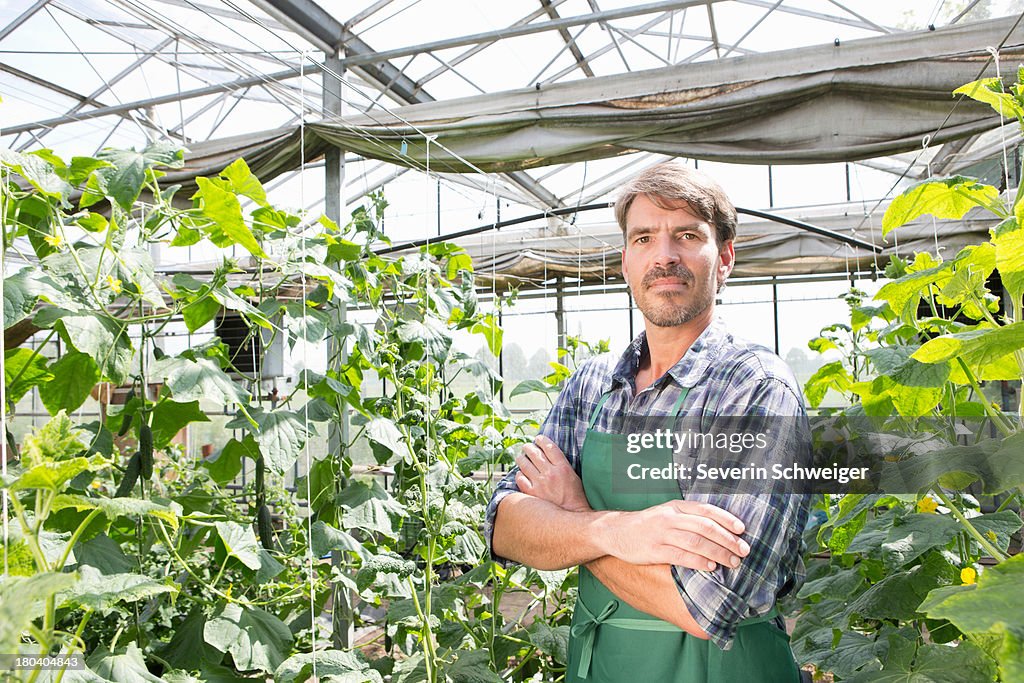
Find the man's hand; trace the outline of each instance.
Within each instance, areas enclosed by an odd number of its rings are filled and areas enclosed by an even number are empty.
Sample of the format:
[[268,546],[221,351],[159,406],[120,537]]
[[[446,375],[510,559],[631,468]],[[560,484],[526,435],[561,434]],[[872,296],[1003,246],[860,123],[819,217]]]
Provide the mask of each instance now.
[[692,569],[713,571],[719,564],[729,567],[737,567],[750,550],[749,545],[739,537],[745,528],[743,522],[725,510],[709,504],[677,500],[634,512],[621,512],[608,519],[603,538],[603,546],[608,554],[633,564],[665,564],[681,566]]
[[546,436],[539,435],[532,444],[525,444],[520,455],[515,459],[520,471],[516,476],[516,484],[521,492],[550,502],[566,510],[581,512],[591,510],[581,481],[558,446]]

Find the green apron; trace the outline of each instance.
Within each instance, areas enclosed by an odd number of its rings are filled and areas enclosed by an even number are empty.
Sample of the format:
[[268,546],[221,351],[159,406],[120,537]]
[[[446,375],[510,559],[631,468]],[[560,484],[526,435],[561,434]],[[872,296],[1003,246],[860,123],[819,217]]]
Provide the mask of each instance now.
[[[691,636],[674,625],[637,610],[615,596],[586,567],[580,567],[578,599],[572,620],[567,682],[587,681],[593,683],[799,683],[800,675],[789,644],[789,637],[775,622],[777,607],[759,617],[740,622],[730,650],[723,651],[709,641]],[[612,492],[611,456],[615,449],[625,449],[625,436],[595,431],[593,427],[607,397],[605,393],[591,416],[581,455],[583,485],[593,510],[639,510],[680,498],[678,490],[675,494],[653,492],[624,494]],[[687,393],[685,387],[673,410],[674,417],[679,414]],[[664,454],[671,463],[671,451]]]

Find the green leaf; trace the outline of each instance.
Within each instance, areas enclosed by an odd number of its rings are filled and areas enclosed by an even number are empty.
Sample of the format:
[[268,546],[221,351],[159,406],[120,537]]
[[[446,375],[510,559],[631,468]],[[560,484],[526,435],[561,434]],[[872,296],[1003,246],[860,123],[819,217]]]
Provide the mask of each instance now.
[[818,407],[830,388],[842,393],[849,391],[852,385],[852,379],[841,361],[834,361],[824,365],[816,371],[806,383],[804,389],[809,404],[813,407]]
[[972,525],[998,548],[1005,552],[1008,550],[1011,536],[1014,532],[1021,528],[1024,523],[1018,513],[1011,510],[1003,510],[998,512],[981,515],[970,519]]
[[807,582],[801,587],[797,597],[802,598],[807,598],[815,596],[849,596],[857,594],[866,581],[856,569],[844,569],[833,567],[833,571],[822,577]]
[[152,429],[154,448],[159,449],[167,447],[175,436],[186,426],[194,422],[209,422],[210,420],[201,409],[198,400],[185,403],[169,400],[163,400],[156,405],[153,411]]
[[33,290],[32,282],[33,276],[30,270],[23,270],[9,276],[5,274],[3,283],[4,287],[3,297],[4,307],[4,329],[8,328],[30,315],[34,311],[38,296]]
[[185,669],[196,669],[199,663],[214,663],[222,659],[222,655],[209,645],[204,639],[204,629],[206,622],[206,616],[199,606],[193,608],[183,620],[174,627],[171,639],[159,653],[161,657],[173,666]]
[[568,625],[552,626],[540,620],[535,620],[527,629],[530,642],[534,644],[540,652],[553,658],[556,663],[563,664],[568,663],[568,651],[569,629]]
[[447,357],[452,343],[452,337],[446,325],[440,320],[428,315],[422,321],[414,320],[404,322],[395,327],[399,338],[402,342],[412,344],[421,348],[427,357],[438,363],[443,363]]
[[103,575],[95,568],[87,565],[80,567],[81,580],[59,596],[60,605],[64,607],[80,607],[92,609],[104,615],[114,611],[119,604],[136,602],[166,593],[178,593],[177,585],[156,581],[146,576],[135,574],[123,574]]
[[[855,631],[843,631],[838,641],[834,643],[834,629],[830,623],[799,637],[795,631],[791,646],[799,662],[813,664],[821,670],[831,672],[845,680],[853,676],[860,670],[876,671],[881,667],[877,657],[875,640]],[[807,618],[802,616],[801,621]]]
[[381,683],[383,679],[378,672],[369,667],[368,663],[358,658],[353,652],[337,650],[319,650],[315,652],[301,653],[294,655],[282,663],[274,673],[274,680],[278,683],[303,683],[311,677],[315,665],[317,675],[325,683]]
[[30,489],[46,489],[57,492],[63,490],[67,483],[83,472],[90,471],[95,471],[107,465],[107,461],[101,456],[94,456],[90,458],[78,457],[54,462],[50,461],[41,463],[32,467],[20,475],[10,487],[11,491]]
[[47,358],[26,348],[7,349],[4,354],[5,360],[4,368],[6,391],[6,398],[9,404],[16,404],[33,386],[40,386],[54,378],[47,368]]
[[103,532],[86,541],[80,542],[74,547],[74,555],[79,566],[86,565],[93,567],[104,575],[135,573],[138,569],[137,563],[126,556],[121,549],[120,545]]
[[33,188],[47,196],[64,200],[71,191],[71,187],[56,171],[53,165],[39,156],[31,154],[21,154],[9,149],[0,149],[0,165],[7,167],[27,180]]
[[871,587],[850,604],[846,611],[848,615],[857,615],[866,619],[886,619],[913,620],[919,612],[919,606],[931,590],[953,583],[959,572],[937,553],[927,555],[923,563],[906,570],[890,574]]
[[243,247],[256,257],[267,258],[266,254],[243,219],[241,206],[236,196],[209,179],[200,177],[196,179],[199,189],[193,198],[202,198],[201,213],[210,221],[202,227],[203,231],[214,245],[222,248],[237,244]]
[[[888,302],[890,309],[902,320],[909,322],[915,321],[917,317],[917,309],[923,293],[927,291],[928,285],[935,284],[941,288],[951,276],[953,261],[925,267],[918,267],[899,278],[885,284],[875,296],[875,300]],[[914,261],[916,266],[924,266],[924,259],[919,258]]]
[[221,305],[219,301],[212,296],[206,296],[198,299],[182,309],[182,313],[186,326],[191,333],[196,331],[214,319],[221,309]]
[[43,615],[45,601],[50,597],[72,586],[76,580],[75,575],[60,573],[41,573],[29,577],[11,576],[0,576],[0,648],[7,653],[18,652],[22,636],[35,619]]
[[1024,321],[996,328],[986,327],[969,331],[944,335],[931,340],[922,345],[911,357],[923,363],[940,363],[958,357],[972,367],[979,367],[995,363],[1004,357],[1024,348]]
[[406,517],[405,508],[386,491],[377,479],[373,478],[369,480],[359,479],[350,480],[347,487],[338,494],[336,503],[344,509],[345,513],[342,517],[342,524],[345,529],[359,528],[368,531],[377,532],[393,538],[395,533],[391,517]]
[[92,357],[105,375],[116,384],[124,383],[130,373],[133,350],[126,326],[122,323],[104,315],[91,314],[89,315],[67,315],[60,318],[57,324],[61,326],[75,349]]
[[259,545],[251,527],[241,525],[235,522],[216,522],[215,526],[228,554],[238,559],[247,567],[257,571],[261,566],[261,561],[259,555]]
[[932,618],[949,620],[963,632],[982,633],[1000,631],[1008,628],[1021,632],[1024,627],[1024,591],[1020,590],[1024,577],[1024,555],[1017,555],[981,572],[975,585],[955,586],[933,591],[921,605],[920,610]]
[[194,400],[205,399],[224,406],[246,402],[248,397],[217,364],[210,360],[203,358],[193,361],[179,357],[163,358],[155,365],[154,372],[165,379],[168,387],[179,402],[186,402]]
[[916,455],[896,462],[882,463],[879,484],[881,490],[895,492],[921,491],[933,486],[937,483],[948,488],[963,489],[975,480],[980,480],[984,494],[998,494],[1024,484],[1024,458],[1020,457],[1024,443],[1024,433],[1018,433],[1000,442],[992,440],[969,446],[954,446]]
[[1024,294],[1024,229],[1018,229],[1001,233],[992,237],[992,241],[996,250],[996,265],[1001,279],[1012,300],[1019,301]]
[[130,212],[142,189],[145,182],[147,169],[159,166],[181,167],[184,150],[170,143],[164,142],[157,142],[146,147],[140,152],[134,150],[106,149],[97,154],[97,158],[110,163],[111,166],[99,168],[90,178],[89,189],[108,197],[126,211]]
[[208,469],[212,478],[219,484],[225,484],[234,480],[241,471],[242,463],[241,458],[246,457],[255,460],[259,454],[258,448],[252,436],[248,434],[243,441],[231,438],[221,451],[217,454],[215,458],[203,461],[202,465]]
[[930,549],[944,547],[958,535],[960,528],[956,521],[947,515],[918,513],[907,514],[892,527],[885,541],[881,546],[882,556],[889,566],[900,567],[912,561]]
[[446,668],[447,678],[454,683],[502,683],[502,678],[490,668],[490,652],[485,648],[469,650],[458,650],[458,659]]
[[385,447],[397,457],[403,460],[411,459],[411,452],[400,431],[393,421],[386,418],[376,417],[366,424],[365,432],[368,439]]
[[952,94],[962,94],[975,100],[989,105],[1004,118],[1019,118],[1024,116],[1024,109],[1012,94],[1004,92],[1002,80],[996,77],[977,80],[966,84],[954,90]]
[[495,316],[489,314],[483,317],[481,321],[474,324],[469,330],[473,333],[478,333],[484,336],[488,344],[488,348],[494,356],[499,356],[501,352],[503,332],[499,325]]
[[267,467],[276,474],[283,474],[294,462],[300,453],[309,435],[305,425],[295,412],[278,409],[254,416],[259,426],[255,439],[261,452],[265,458]]
[[331,526],[322,521],[316,521],[312,527],[311,547],[314,555],[322,557],[331,552],[336,550],[352,552],[361,557],[365,556],[367,551],[357,540],[347,533]]
[[863,672],[849,679],[850,683],[980,683],[994,680],[996,671],[994,662],[978,647],[968,642],[959,642],[956,648],[945,645],[927,644],[918,648],[911,662],[887,662],[881,671]]
[[119,683],[165,683],[164,680],[150,673],[146,665],[142,652],[135,643],[131,641],[125,649],[112,653],[102,645],[88,657],[88,664],[95,673],[107,680]]
[[262,207],[268,206],[266,194],[261,182],[250,170],[243,158],[239,158],[221,171],[220,176],[229,181],[232,190],[237,194],[249,197]]
[[331,318],[324,312],[299,302],[290,302],[285,304],[284,324],[288,332],[289,347],[294,348],[296,342],[300,339],[308,343],[315,343],[321,341],[325,336]]
[[926,180],[909,188],[891,202],[883,217],[882,224],[883,237],[893,230],[923,215],[930,214],[939,219],[960,219],[970,210],[978,206],[987,207],[999,204],[999,190],[992,186],[980,183],[976,179],[962,176],[955,176],[950,178]]
[[509,393],[509,398],[513,398],[517,396],[537,392],[549,394],[553,393],[557,393],[561,390],[558,386],[552,385],[538,379],[529,379],[521,382]]
[[41,384],[39,388],[39,397],[51,416],[62,410],[70,412],[78,409],[89,396],[93,388],[100,380],[101,374],[98,366],[90,355],[74,351],[69,351],[50,366],[50,372],[54,374],[51,379]]
[[245,671],[254,670],[273,672],[283,663],[291,649],[292,635],[286,624],[276,617],[258,608],[233,604],[224,604],[208,619],[204,627],[204,637],[206,642],[221,652],[230,653],[237,669]]
[[142,515],[155,517],[168,523],[176,530],[178,526],[178,515],[172,508],[147,500],[124,497],[109,498],[101,497],[89,497],[77,494],[62,494],[55,497],[52,507],[54,511],[69,508],[80,510],[100,509],[112,521],[120,517],[132,517]]

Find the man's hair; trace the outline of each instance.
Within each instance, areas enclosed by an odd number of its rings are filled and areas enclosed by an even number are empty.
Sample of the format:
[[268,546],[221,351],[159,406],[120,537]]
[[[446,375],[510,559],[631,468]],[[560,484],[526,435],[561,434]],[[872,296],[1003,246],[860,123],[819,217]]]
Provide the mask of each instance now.
[[615,203],[615,215],[625,237],[627,227],[626,218],[633,201],[640,195],[645,195],[660,208],[669,209],[679,202],[687,203],[692,211],[715,229],[716,241],[719,246],[735,238],[737,219],[735,207],[718,183],[708,176],[677,161],[667,161],[648,168],[628,182],[622,189]]

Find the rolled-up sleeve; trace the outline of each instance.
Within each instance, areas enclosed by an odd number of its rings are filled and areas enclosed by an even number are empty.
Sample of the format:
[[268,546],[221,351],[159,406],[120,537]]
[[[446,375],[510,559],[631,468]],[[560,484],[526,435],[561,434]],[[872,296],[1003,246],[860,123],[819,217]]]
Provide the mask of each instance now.
[[[737,568],[720,567],[712,572],[694,570],[674,565],[672,572],[683,600],[692,617],[708,634],[712,642],[721,649],[729,649],[739,624],[743,619],[763,615],[773,608],[778,596],[803,579],[801,550],[802,534],[807,519],[809,496],[789,491],[783,486],[763,493],[693,493],[684,497],[688,500],[705,502],[728,510],[744,522],[745,531],[742,537],[750,546],[750,551]],[[798,427],[806,424],[806,416],[801,400],[787,383],[770,378],[746,387],[724,410],[743,409],[754,424],[781,418],[791,425],[795,416]],[[810,448],[806,443],[786,443],[785,449]],[[803,429],[795,429],[795,434],[804,435]]]
[[[586,370],[582,368],[568,379],[538,432],[549,438],[559,446],[579,475],[580,471],[578,452],[576,448],[577,438],[576,431],[579,412],[579,384]],[[497,484],[486,509],[485,538],[491,559],[505,568],[516,563],[493,553],[493,536],[498,507],[502,500],[510,494],[519,491],[515,478],[519,470],[518,466],[514,466]]]

